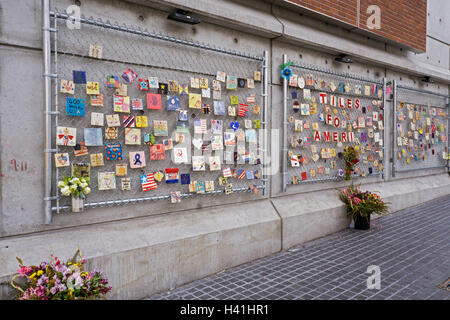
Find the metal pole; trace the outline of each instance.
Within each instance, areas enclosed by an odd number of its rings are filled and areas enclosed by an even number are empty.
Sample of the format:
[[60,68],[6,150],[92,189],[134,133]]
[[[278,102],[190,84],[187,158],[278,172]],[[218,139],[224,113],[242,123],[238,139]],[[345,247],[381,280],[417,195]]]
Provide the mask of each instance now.
[[263,89],[263,108],[264,116],[263,114],[264,132],[264,142],[263,146],[264,150],[263,176],[264,180],[264,185],[265,187],[263,193],[265,197],[268,193],[267,187],[268,185],[268,172],[270,172],[267,167],[268,163],[267,164],[268,141],[268,132],[269,128],[268,119],[268,67],[269,55],[268,51],[264,51],[263,70],[263,82],[264,80]]
[[[385,160],[387,155],[386,154],[386,141],[387,143],[386,136],[386,128],[387,127],[383,126],[383,154],[382,163],[383,167],[382,174],[382,179],[385,180],[386,178],[386,173],[385,175],[386,169]],[[387,81],[385,77],[383,79],[383,102],[382,100],[383,106],[383,125],[386,121],[386,89]]]
[[50,224],[52,220],[51,193],[52,166],[51,141],[51,124],[52,120],[51,109],[51,98],[50,57],[51,53],[50,44],[50,0],[42,0],[42,33],[43,66],[44,86],[44,105],[45,111],[44,115],[45,119],[44,148],[44,202],[45,224]]
[[[283,77],[283,121],[282,150],[282,186],[283,192],[286,192],[287,184],[287,176],[286,178],[287,172],[287,136],[287,87],[288,83],[286,78]],[[287,63],[287,55],[283,54],[282,62],[283,64]]]
[[393,132],[392,134],[394,138],[392,149],[392,177],[396,177],[396,161],[397,153],[396,155],[397,135],[397,88],[397,84],[396,80],[393,80],[393,106],[392,111],[393,115]]

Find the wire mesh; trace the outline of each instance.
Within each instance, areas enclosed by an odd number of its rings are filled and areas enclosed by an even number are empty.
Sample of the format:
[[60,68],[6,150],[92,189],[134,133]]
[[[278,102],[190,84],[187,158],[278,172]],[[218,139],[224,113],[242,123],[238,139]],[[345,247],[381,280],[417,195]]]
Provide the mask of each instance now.
[[[295,63],[290,66],[294,79],[297,77],[297,85],[289,79],[286,100],[286,120],[285,133],[287,158],[285,183],[289,185],[325,181],[340,180],[345,178],[345,162],[341,154],[346,146],[356,146],[359,150],[360,160],[351,178],[362,178],[372,176],[384,176],[384,120],[383,116],[384,102],[383,82],[375,80],[365,79],[356,75],[341,73],[318,67]],[[291,162],[291,155],[297,155],[298,161]],[[325,100],[321,100],[321,95],[327,94]],[[305,100],[305,89],[310,92],[310,98],[306,92]],[[335,123],[334,118],[339,118]]]
[[[103,139],[102,146],[88,146],[88,154],[76,157],[74,147],[54,145],[58,153],[69,153],[71,165],[79,163],[91,163],[91,154],[102,154],[103,165],[90,167],[90,186],[92,190],[85,207],[133,203],[150,200],[170,199],[170,192],[177,191],[184,197],[200,195],[189,191],[189,184],[159,182],[156,190],[144,192],[141,187],[141,175],[160,171],[164,172],[166,168],[179,168],[179,174],[190,174],[190,181],[214,181],[214,190],[208,188],[203,194],[216,195],[224,193],[224,186],[219,186],[218,178],[223,176],[222,169],[229,167],[236,170],[233,177],[228,179],[234,192],[248,192],[265,188],[265,178],[261,176],[264,156],[262,148],[263,138],[262,130],[256,130],[256,139],[237,140],[238,135],[246,137],[246,132],[255,127],[255,119],[263,123],[263,86],[261,81],[254,81],[254,88],[244,87],[228,91],[221,82],[221,95],[213,99],[212,81],[216,79],[218,70],[243,79],[253,79],[255,70],[263,74],[263,57],[218,48],[201,43],[178,39],[98,19],[81,17],[81,29],[69,29],[66,25],[67,15],[56,10],[51,14],[55,31],[52,45],[54,68],[58,76],[54,83],[53,109],[60,113],[55,116],[54,136],[56,144],[56,126],[75,128],[77,145],[84,140],[84,128],[101,128]],[[159,82],[167,84],[171,79],[188,86],[189,93],[202,93],[201,89],[194,89],[189,85],[191,78],[207,78],[211,98],[202,97],[202,109],[188,108],[189,100],[187,95],[179,95],[181,108],[189,113],[189,129],[184,141],[177,144],[175,134],[179,112],[166,110],[168,97],[179,93],[162,93],[162,110],[147,110],[146,93],[158,93],[158,89],[150,88],[148,92],[139,90],[137,82],[127,83],[121,76],[129,68],[133,69],[138,78],[157,77]],[[144,141],[144,134],[155,133],[155,122],[167,121],[167,136],[156,136],[155,144],[161,144],[163,140],[173,138],[173,148],[186,146],[188,163],[173,164],[172,150],[165,151],[165,160],[150,160],[149,148]],[[131,110],[130,114],[113,112],[113,98],[115,89],[107,87],[107,76],[118,76],[120,84],[127,85],[126,97],[142,99],[144,110]],[[86,80],[99,83],[100,92],[103,96],[103,106],[92,106],[84,84],[75,84],[75,91],[73,95],[60,92],[61,80],[73,80],[73,70],[86,72]],[[123,121],[127,115],[147,116],[148,126],[134,129],[140,129],[141,145],[125,144],[125,129]],[[211,150],[211,123],[212,119],[223,121],[223,131],[236,133],[235,145],[224,146],[222,150]],[[127,173],[124,177],[115,176],[115,189],[99,191],[98,176],[100,172],[116,172],[116,164],[127,164]],[[227,116],[231,96],[237,96],[240,103],[248,104],[250,108],[245,119],[252,121],[244,126],[244,117],[239,117],[236,106],[236,116]],[[71,97],[85,99],[85,113],[82,117],[66,115],[66,103]],[[105,131],[107,126],[105,116],[119,113],[120,121],[116,139],[107,140]],[[111,161],[106,159],[106,143],[121,143],[123,161]],[[145,151],[146,167],[137,169],[130,168],[129,152]],[[192,171],[191,155],[205,155],[206,171]],[[56,186],[61,177],[71,175],[71,166],[54,168],[54,192],[58,194]],[[194,134],[194,122],[197,118],[206,120],[207,132],[203,134]],[[58,211],[70,208],[69,197],[58,196],[54,210]],[[208,155],[220,156],[221,165],[219,170],[209,171]],[[214,111],[214,101],[225,101],[225,115],[216,115]],[[103,113],[104,126],[93,126],[92,113]],[[102,47],[101,59],[89,55],[92,45]],[[121,178],[130,178],[131,190],[121,190]],[[203,145],[200,151],[193,147],[190,139],[202,139]],[[254,173],[242,178],[235,175],[242,170]],[[239,128],[235,131],[230,126],[232,122],[239,122]],[[248,95],[254,95],[254,102],[246,103]],[[252,112],[255,106],[261,106],[259,113]],[[232,158],[224,159],[225,150]],[[235,155],[238,148],[246,151]],[[249,151],[254,153],[249,161]]]
[[396,84],[394,91],[395,99],[394,126],[393,142],[394,150],[393,161],[394,159],[393,174],[397,172],[421,170],[444,167],[447,165],[446,155],[448,151],[448,96],[423,90],[405,87]]

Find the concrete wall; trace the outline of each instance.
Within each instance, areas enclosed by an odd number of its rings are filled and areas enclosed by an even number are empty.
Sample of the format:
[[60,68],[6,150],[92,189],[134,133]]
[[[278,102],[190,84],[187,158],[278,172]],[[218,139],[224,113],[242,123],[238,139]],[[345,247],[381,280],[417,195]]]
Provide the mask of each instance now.
[[[18,1],[4,0],[0,5],[0,149],[0,256],[5,263],[0,271],[0,282],[5,282],[15,270],[15,256],[22,256],[27,263],[37,263],[48,256],[50,244],[62,256],[70,256],[80,244],[91,266],[102,266],[110,277],[115,290],[112,298],[140,298],[227,268],[336,231],[349,226],[343,208],[338,201],[334,189],[349,183],[331,182],[288,187],[287,193],[282,193],[280,175],[271,175],[268,197],[244,195],[200,197],[182,201],[182,206],[171,205],[164,201],[118,207],[88,209],[85,213],[55,215],[53,224],[44,226],[43,197],[43,96],[41,35],[41,0]],[[280,145],[282,122],[282,90],[278,68],[283,54],[296,61],[376,79],[395,79],[404,84],[448,94],[450,79],[448,34],[442,30],[449,19],[442,16],[447,4],[437,0],[429,1],[428,50],[422,54],[415,54],[288,11],[269,2],[253,1],[200,1],[169,0],[91,1],[81,0],[82,13],[175,36],[200,41],[227,48],[261,55],[265,49],[270,53],[270,85],[269,108],[270,115],[272,171],[277,172],[281,165]],[[361,180],[365,187],[377,190],[393,202],[393,211],[450,193],[450,179],[443,169],[404,173],[392,178],[387,160],[385,182],[375,178]],[[195,26],[181,24],[165,19],[173,7],[188,8],[200,16],[204,22]],[[388,100],[385,110],[385,158],[390,159],[393,102]],[[357,60],[350,66],[333,62],[337,52],[347,52]],[[53,1],[52,6],[64,10],[73,0]],[[14,171],[11,160],[28,164],[26,170]],[[439,81],[434,84],[424,84],[419,78],[428,74]]]

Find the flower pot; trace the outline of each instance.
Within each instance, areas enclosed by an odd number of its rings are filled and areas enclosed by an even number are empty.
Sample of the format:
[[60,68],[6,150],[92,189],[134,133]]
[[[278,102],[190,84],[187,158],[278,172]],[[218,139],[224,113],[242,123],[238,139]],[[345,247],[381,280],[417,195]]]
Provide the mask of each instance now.
[[354,228],[358,230],[366,230],[370,229],[370,215],[371,217],[370,213],[367,217],[367,218],[363,216],[359,215],[356,216],[354,220]]
[[77,197],[73,197],[72,195],[72,212],[82,212],[84,208],[84,204],[83,199]]

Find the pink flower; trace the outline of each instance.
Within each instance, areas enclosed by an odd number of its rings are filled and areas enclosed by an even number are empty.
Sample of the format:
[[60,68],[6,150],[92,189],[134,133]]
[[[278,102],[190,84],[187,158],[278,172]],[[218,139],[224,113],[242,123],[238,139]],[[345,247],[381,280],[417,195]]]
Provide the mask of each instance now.
[[361,199],[357,198],[359,197],[354,197],[353,200],[354,203],[357,204],[361,203]]

